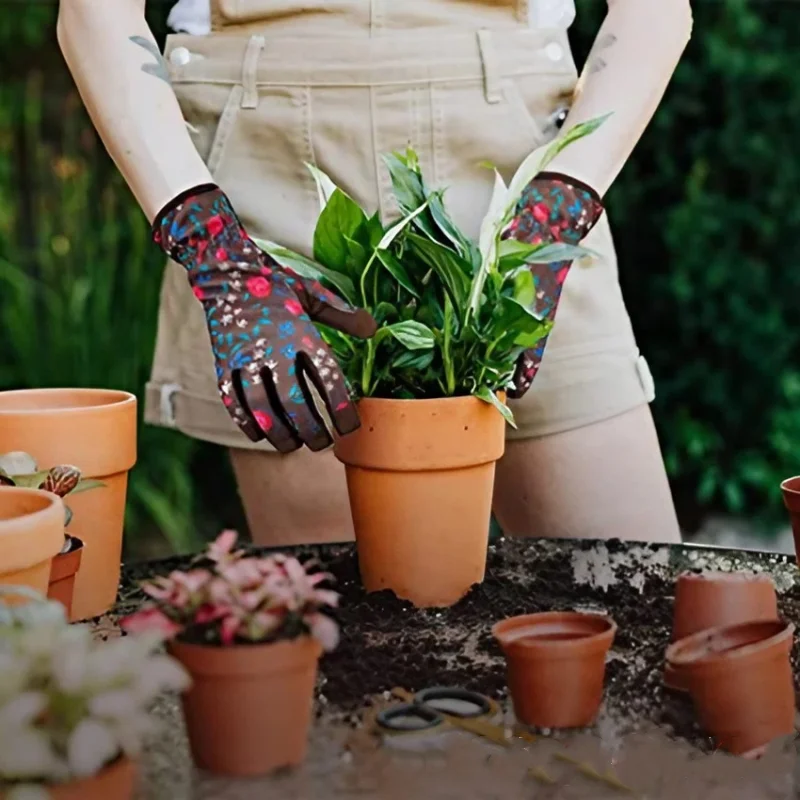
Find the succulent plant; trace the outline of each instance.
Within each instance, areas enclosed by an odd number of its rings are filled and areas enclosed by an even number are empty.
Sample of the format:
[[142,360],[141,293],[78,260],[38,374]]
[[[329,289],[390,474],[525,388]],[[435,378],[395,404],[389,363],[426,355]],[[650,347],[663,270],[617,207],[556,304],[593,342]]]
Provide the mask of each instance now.
[[[80,469],[71,465],[58,465],[46,470],[40,470],[35,460],[30,454],[19,451],[0,454],[0,485],[14,486],[41,489],[55,494],[61,498],[81,492],[105,486],[102,481],[91,479],[83,479]],[[65,529],[69,526],[72,516],[72,510],[65,503]],[[68,536],[65,531],[66,542],[65,550],[68,546]]]

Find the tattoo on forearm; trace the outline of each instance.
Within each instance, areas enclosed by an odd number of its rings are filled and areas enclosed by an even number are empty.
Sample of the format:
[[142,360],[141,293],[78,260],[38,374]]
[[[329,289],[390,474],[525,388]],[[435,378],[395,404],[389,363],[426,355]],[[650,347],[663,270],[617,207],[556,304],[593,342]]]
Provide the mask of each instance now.
[[594,74],[603,70],[608,64],[600,54],[609,49],[618,40],[614,34],[608,33],[598,38],[589,56],[587,68],[589,74]]
[[155,59],[154,63],[145,63],[142,67],[142,71],[147,74],[155,76],[171,85],[169,74],[169,69],[166,61],[157,47],[152,41],[140,36],[131,36],[130,41],[146,50]]

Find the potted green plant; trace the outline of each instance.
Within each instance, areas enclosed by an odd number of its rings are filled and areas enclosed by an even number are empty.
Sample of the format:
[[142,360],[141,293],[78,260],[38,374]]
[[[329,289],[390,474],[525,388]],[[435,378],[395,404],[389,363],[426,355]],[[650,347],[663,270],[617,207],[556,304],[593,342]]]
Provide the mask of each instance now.
[[179,571],[143,584],[143,591],[154,601],[122,621],[125,631],[153,631],[169,637],[168,651],[186,666],[194,681],[184,697],[183,706],[192,753],[197,765],[214,773],[242,776],[265,774],[278,768],[300,764],[305,759],[319,656],[323,650],[332,650],[338,642],[338,626],[326,613],[338,604],[338,594],[320,586],[330,576],[281,553],[265,557],[249,556],[235,548],[236,532],[225,530],[188,571]]
[[537,289],[530,265],[575,261],[589,254],[585,249],[565,244],[530,244],[504,237],[525,188],[564,147],[597,129],[603,118],[579,125],[526,159],[507,187],[496,169],[494,191],[477,243],[462,233],[447,214],[443,191],[432,191],[426,184],[414,151],[386,158],[402,220],[388,226],[369,215],[317,168],[309,167],[315,179],[322,209],[314,232],[313,260],[268,241],[256,241],[285,269],[321,282],[357,307],[367,308],[380,326],[373,338],[361,341],[323,325],[319,326],[358,401],[361,428],[336,442],[335,453],[345,465],[362,579],[367,590],[389,589],[420,606],[450,605],[484,576],[495,466],[504,451],[505,424],[515,424],[504,398],[521,355],[548,334],[552,324],[534,311]]
[[[83,478],[80,469],[70,465],[59,465],[46,470],[40,470],[32,456],[23,452],[0,454],[0,485],[39,489],[50,492],[61,498],[104,486],[102,481]],[[64,544],[59,554],[53,558],[50,577],[48,596],[61,602],[67,610],[68,615],[72,615],[72,604],[75,581],[81,562],[85,542],[67,531],[72,518],[72,510],[64,503],[65,514],[64,527]]]
[[155,652],[160,640],[147,636],[120,637],[106,641],[95,640],[88,626],[68,625],[62,606],[25,587],[2,586],[4,600],[20,593],[32,602],[20,607],[0,606],[0,800],[127,800],[133,797],[136,776],[135,763],[151,724],[147,711],[154,698],[163,691],[181,691],[188,683],[187,673],[171,657]]

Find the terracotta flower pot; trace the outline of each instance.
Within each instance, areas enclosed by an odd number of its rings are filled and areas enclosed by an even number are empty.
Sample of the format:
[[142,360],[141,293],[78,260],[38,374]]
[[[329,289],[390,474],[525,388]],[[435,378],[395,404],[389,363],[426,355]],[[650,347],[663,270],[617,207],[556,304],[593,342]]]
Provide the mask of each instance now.
[[73,595],[76,576],[80,568],[84,547],[84,543],[76,537],[70,536],[71,546],[69,552],[57,554],[53,559],[47,596],[51,599],[59,602],[65,607],[68,617],[72,619],[72,611]]
[[73,603],[73,619],[83,619],[102,614],[112,606],[115,600],[119,581],[123,525],[128,473],[136,461],[136,398],[125,392],[97,389],[44,389],[0,392],[0,452],[23,451],[31,454],[42,470],[63,463],[80,468],[84,477],[103,481],[105,486],[71,496],[66,500],[74,515],[69,530],[87,544],[80,572],[76,579]]
[[[0,486],[0,584],[27,586],[43,595],[47,593],[50,576],[52,559],[60,552],[64,542],[64,509],[62,501],[54,495],[40,490]],[[27,602],[21,598],[9,599],[5,602],[14,603]]]
[[602,700],[606,657],[616,632],[616,624],[607,616],[574,612],[549,612],[509,618],[494,625],[492,632],[504,652],[507,663],[507,680],[517,719],[527,725],[549,728],[569,728],[586,727],[594,721]]
[[672,644],[668,650],[668,657],[686,677],[688,688],[703,728],[714,737],[719,747],[737,755],[749,753],[777,738],[794,733],[795,698],[789,654],[793,643],[794,625],[783,620],[747,622],[699,632]]
[[[135,764],[126,758],[120,758],[93,777],[64,784],[52,785],[47,787],[51,800],[129,800],[133,797],[136,784],[137,773]],[[0,792],[0,800],[5,800],[5,794]]]
[[[675,592],[672,638],[673,642],[700,631],[749,621],[778,619],[777,597],[772,579],[766,574],[709,572],[705,573],[684,573],[677,578]],[[687,686],[678,669],[667,661],[664,680],[666,685],[677,690],[686,690]]]
[[211,772],[233,776],[252,776],[270,773],[278,768],[300,764],[306,755],[318,661],[323,649],[315,639],[307,638],[264,645],[206,646],[173,641],[169,645],[169,652],[182,663],[191,675],[193,684],[182,700],[191,750],[196,766]]
[[800,476],[796,476],[787,479],[781,483],[781,488],[785,506],[789,512],[794,541],[796,558],[798,565],[800,565]]
[[496,460],[504,453],[505,421],[495,408],[471,396],[429,400],[398,400],[367,398],[358,403],[362,427],[336,442],[335,454],[345,465],[362,581],[369,592],[387,589],[421,607],[450,606],[484,578]]

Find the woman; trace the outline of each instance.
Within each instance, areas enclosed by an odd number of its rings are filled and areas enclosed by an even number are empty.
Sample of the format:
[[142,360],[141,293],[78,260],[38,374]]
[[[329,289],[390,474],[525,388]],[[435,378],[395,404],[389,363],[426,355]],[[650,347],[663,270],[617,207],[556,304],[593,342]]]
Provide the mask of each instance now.
[[[308,396],[309,382],[319,390],[342,434],[359,424],[342,383],[328,379],[337,369],[303,311],[362,336],[372,334],[370,318],[279,272],[252,244],[250,234],[308,253],[318,208],[314,186],[302,163],[314,162],[362,205],[389,217],[395,212],[381,154],[413,145],[431,182],[447,188],[446,203],[463,230],[475,235],[491,191],[491,175],[479,163],[492,161],[507,178],[533,149],[579,122],[611,113],[599,131],[565,149],[531,185],[515,226],[531,241],[555,237],[547,215],[559,219],[566,241],[581,241],[604,256],[590,268],[577,267],[543,299],[545,313],[558,315],[540,371],[541,352],[527,354],[517,369],[514,412],[519,423],[496,474],[495,514],[507,534],[679,541],[679,531],[649,408],[654,388],[645,362],[639,354],[620,292],[613,246],[600,201],[624,164],[656,108],[691,33],[690,0],[609,0],[607,15],[579,81],[565,34],[575,12],[570,0],[186,0],[172,14],[186,33],[171,36],[162,58],[144,19],[144,0],[61,0],[58,30],[62,50],[101,137],[154,227],[154,238],[172,259],[165,276],[153,378],[147,390],[146,419],[228,447],[255,541],[279,544],[350,539],[352,534],[342,469],[326,449],[331,437]],[[243,351],[231,351],[226,332],[263,322],[289,332],[288,344],[256,338]],[[246,281],[265,276],[268,296],[254,297]],[[560,219],[564,197],[581,213]]]

